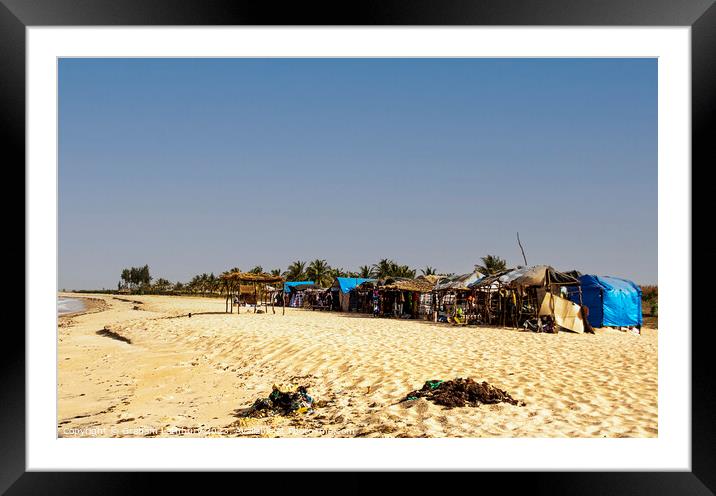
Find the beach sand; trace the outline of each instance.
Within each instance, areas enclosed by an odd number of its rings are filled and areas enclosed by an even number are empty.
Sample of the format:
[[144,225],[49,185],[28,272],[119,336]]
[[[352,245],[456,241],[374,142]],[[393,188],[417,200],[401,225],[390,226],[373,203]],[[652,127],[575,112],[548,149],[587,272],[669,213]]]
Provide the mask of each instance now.
[[[553,335],[483,327],[458,327],[427,322],[375,318],[359,315],[287,309],[284,316],[278,307],[275,314],[256,314],[243,308],[241,314],[224,314],[224,299],[191,297],[94,295],[90,313],[58,318],[58,437],[226,436],[303,437],[656,437],[658,433],[657,396],[657,330],[643,328],[641,336],[613,330],[598,330],[596,335],[564,333]],[[503,404],[447,409],[422,399],[399,403],[404,396],[430,379],[449,379],[466,376],[502,388],[526,406]],[[257,398],[269,395],[273,384],[307,385],[310,395],[326,404],[312,414],[247,420],[239,414]],[[97,333],[106,328],[116,334]]]

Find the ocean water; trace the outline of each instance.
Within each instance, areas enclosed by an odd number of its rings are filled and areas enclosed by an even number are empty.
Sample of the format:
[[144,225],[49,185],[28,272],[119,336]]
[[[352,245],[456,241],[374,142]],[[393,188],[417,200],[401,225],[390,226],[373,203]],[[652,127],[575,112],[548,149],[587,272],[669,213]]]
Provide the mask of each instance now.
[[85,310],[85,304],[83,300],[76,298],[58,297],[57,307],[58,315],[62,315],[70,313],[79,312]]

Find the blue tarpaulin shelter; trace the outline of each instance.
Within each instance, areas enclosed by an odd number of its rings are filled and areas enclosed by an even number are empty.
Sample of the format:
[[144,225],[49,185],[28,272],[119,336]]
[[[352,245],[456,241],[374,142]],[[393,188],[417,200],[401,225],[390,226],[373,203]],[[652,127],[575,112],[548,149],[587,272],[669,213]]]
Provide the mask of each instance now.
[[285,282],[284,285],[284,291],[285,293],[289,293],[291,287],[302,285],[310,285],[314,284],[314,281],[292,281],[290,282]]
[[[641,302],[642,291],[640,287],[631,281],[614,277],[590,275],[582,275],[580,279],[582,295],[582,303],[588,307],[588,321],[594,327],[608,327],[641,326],[643,322]],[[570,295],[571,299],[579,304],[578,295]]]
[[355,306],[355,293],[351,293],[351,291],[364,282],[373,281],[376,279],[364,278],[337,277],[332,287],[334,291],[338,291],[338,300],[341,311],[348,312],[351,308],[351,301]]
[[336,283],[334,283],[334,287],[338,287],[342,293],[346,294],[348,293],[357,286],[365,282],[370,281],[375,281],[375,279],[365,278],[356,278],[340,277],[336,277]]

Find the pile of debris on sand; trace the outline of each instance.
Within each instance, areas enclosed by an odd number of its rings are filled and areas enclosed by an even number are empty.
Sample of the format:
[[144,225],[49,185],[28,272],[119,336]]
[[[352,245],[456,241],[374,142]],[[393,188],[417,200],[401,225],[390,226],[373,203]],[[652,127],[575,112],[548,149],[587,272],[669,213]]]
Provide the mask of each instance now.
[[243,417],[266,417],[276,415],[280,415],[284,416],[295,414],[312,413],[313,409],[314,399],[309,395],[305,386],[299,386],[292,391],[282,391],[275,384],[270,395],[266,398],[260,398],[256,399],[252,406],[243,413]]
[[426,381],[422,388],[410,393],[400,402],[416,400],[420,398],[425,398],[436,404],[451,408],[455,407],[474,406],[504,402],[525,407],[525,403],[514,399],[510,394],[485,382],[479,383],[471,379],[457,378],[449,381],[437,380]]

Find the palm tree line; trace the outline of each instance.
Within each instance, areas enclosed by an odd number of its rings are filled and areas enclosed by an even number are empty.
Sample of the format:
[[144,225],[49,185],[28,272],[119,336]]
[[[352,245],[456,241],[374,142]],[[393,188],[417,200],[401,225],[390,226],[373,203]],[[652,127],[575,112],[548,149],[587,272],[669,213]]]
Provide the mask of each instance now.
[[[359,266],[357,271],[347,271],[342,268],[330,266],[325,259],[316,259],[310,262],[299,260],[292,262],[284,272],[278,268],[267,270],[270,275],[281,276],[288,281],[312,281],[319,287],[329,287],[337,277],[386,279],[392,277],[415,278],[418,274],[418,270],[398,263],[390,259],[384,258],[373,264]],[[145,293],[174,293],[207,296],[220,294],[222,290],[221,279],[212,272],[194,275],[188,282],[171,282],[164,278],[157,278],[153,283],[149,271],[149,267],[145,265],[140,271],[135,271],[135,283],[122,282],[118,283],[118,289],[125,289]],[[475,269],[487,275],[496,273],[506,268],[506,261],[498,256],[488,255],[481,258],[482,265],[475,265]],[[420,275],[436,275],[452,277],[454,273],[438,273],[437,269],[431,266],[427,266],[419,270]],[[260,274],[266,272],[259,264],[246,272]],[[122,281],[130,281],[130,269],[124,269],[122,273]],[[223,272],[222,275],[234,272],[241,272],[240,268],[234,267]]]

